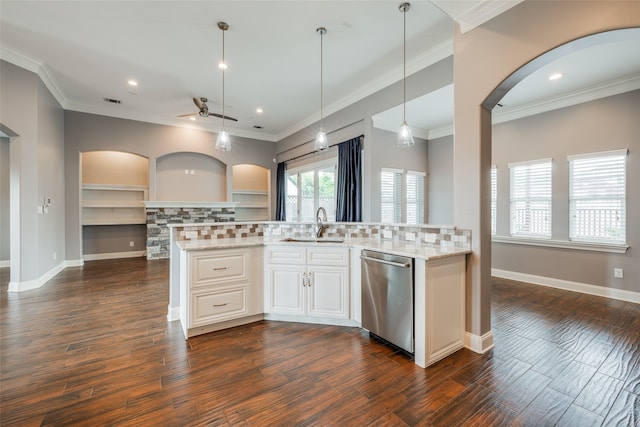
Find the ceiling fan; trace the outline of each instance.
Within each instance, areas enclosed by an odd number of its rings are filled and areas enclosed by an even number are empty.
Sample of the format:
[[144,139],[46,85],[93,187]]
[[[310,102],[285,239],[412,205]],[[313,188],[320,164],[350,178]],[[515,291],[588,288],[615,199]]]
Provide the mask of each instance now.
[[199,111],[196,113],[194,113],[179,115],[176,117],[187,117],[199,115],[201,117],[214,117],[232,121],[236,122],[239,121],[235,118],[217,113],[213,113],[209,112],[209,109],[207,105],[208,99],[204,97],[196,98],[194,96],[193,100],[194,104],[198,107]]

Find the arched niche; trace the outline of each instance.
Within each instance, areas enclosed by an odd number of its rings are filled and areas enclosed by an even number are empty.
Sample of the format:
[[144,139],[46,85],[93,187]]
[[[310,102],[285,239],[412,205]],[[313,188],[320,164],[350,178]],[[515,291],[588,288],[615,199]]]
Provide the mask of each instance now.
[[90,151],[88,152],[83,152],[81,157],[82,165],[81,171],[83,184],[101,184],[120,185],[139,186],[148,187],[148,176],[149,162],[147,158],[139,155],[120,151]]
[[156,201],[200,201],[219,202],[227,200],[227,165],[215,158],[207,155],[191,152],[177,152],[158,157],[156,161]]
[[262,220],[270,220],[270,170],[261,166],[250,164],[237,164],[232,166],[232,201],[238,203],[236,210],[236,221]]

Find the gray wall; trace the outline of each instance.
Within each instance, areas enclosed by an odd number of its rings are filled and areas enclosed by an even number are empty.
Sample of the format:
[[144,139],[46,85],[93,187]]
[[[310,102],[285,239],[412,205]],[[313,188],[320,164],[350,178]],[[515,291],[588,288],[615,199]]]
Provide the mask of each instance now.
[[[147,230],[146,225],[106,225],[104,226],[83,226],[83,255],[100,254],[105,254],[138,251],[146,251]],[[134,246],[130,247],[130,242],[134,242]]]
[[[64,169],[64,131],[63,110],[36,74],[0,60],[0,127],[10,138],[10,166],[11,180],[10,184],[11,238],[11,282],[20,283],[35,280],[59,267],[64,259],[65,214],[63,173]],[[38,205],[42,205],[44,197],[50,197],[53,203],[47,214],[38,214]]]
[[447,136],[428,141],[429,156],[428,169],[429,170],[427,188],[427,212],[428,210],[427,222],[431,224],[440,224],[442,225],[453,224],[453,136]]
[[[636,249],[640,243],[640,194],[634,186],[640,179],[640,123],[637,119],[637,113],[640,109],[640,90],[630,92],[499,124],[493,126],[492,163],[497,166],[497,236],[509,236],[509,163],[544,158],[553,158],[552,239],[568,241],[568,155],[627,148],[631,151],[627,163],[627,242],[630,247],[626,254],[619,254],[496,243],[492,243],[492,267],[497,269],[594,285],[640,292],[640,256]],[[451,193],[445,195],[441,188],[453,189],[453,148],[451,136],[429,141],[429,222],[436,222],[434,218],[450,218],[452,214]],[[613,279],[613,267],[624,269],[624,279]]]
[[[629,155],[627,161],[627,242],[630,248],[626,254],[597,253],[563,249],[540,248],[500,243],[492,243],[492,268],[614,288],[640,292],[640,254],[636,251],[640,244],[640,194],[636,186],[640,179],[640,122],[637,115],[640,110],[640,90],[622,94],[493,126],[493,140],[492,159],[498,170],[497,236],[509,236],[509,162],[553,158],[552,185],[553,190],[552,211],[552,239],[568,241],[568,155],[629,148]],[[616,280],[613,276],[613,267],[624,269],[624,278]]]
[[[149,158],[149,200],[157,200],[156,168],[157,159],[173,153],[195,153],[215,158],[226,167],[226,195],[230,194],[233,164],[250,163],[269,168],[273,165],[272,160],[275,156],[275,143],[232,136],[232,150],[228,152],[221,152],[214,150],[216,134],[192,129],[154,124],[71,111],[66,111],[64,116],[65,126],[65,157],[66,161],[65,176],[67,214],[66,255],[68,260],[80,259],[82,252],[82,242],[79,212],[79,196],[80,176],[79,165],[81,152],[100,150],[124,151]],[[128,247],[129,237],[123,236],[119,242],[111,242],[110,247]]]
[[8,264],[10,257],[9,211],[10,193],[9,180],[10,176],[9,172],[10,168],[9,138],[0,137],[0,261],[3,265]]
[[[362,133],[366,136],[363,141],[364,149],[363,221],[376,221],[380,220],[379,191],[379,172],[381,167],[395,167],[427,172],[428,152],[428,145],[419,139],[413,147],[401,149],[396,148],[392,133],[374,128],[371,119],[373,115],[402,103],[402,80],[358,101],[339,111],[324,118],[324,128],[329,132],[337,130],[344,134],[344,129],[352,129],[351,134],[342,136],[342,140],[355,137]],[[453,77],[453,59],[448,57],[407,77],[407,101],[451,84]],[[312,142],[317,131],[317,125],[311,125],[278,142],[278,162],[313,150]],[[276,176],[275,167],[272,167],[272,177]]]

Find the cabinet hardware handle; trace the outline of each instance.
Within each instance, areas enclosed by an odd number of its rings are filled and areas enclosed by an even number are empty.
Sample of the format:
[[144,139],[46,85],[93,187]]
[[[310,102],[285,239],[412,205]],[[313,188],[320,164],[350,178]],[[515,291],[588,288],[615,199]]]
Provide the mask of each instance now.
[[308,286],[311,287],[312,283],[312,277],[313,277],[311,272],[309,273],[308,274]]
[[213,307],[221,307],[225,306],[229,304],[229,302],[224,302],[226,303],[218,304],[213,304]]
[[212,269],[215,271],[222,271],[227,270],[229,269],[228,265],[227,267],[218,267]]
[[307,286],[306,285],[307,275],[306,273],[303,273],[303,277],[302,282],[303,287]]

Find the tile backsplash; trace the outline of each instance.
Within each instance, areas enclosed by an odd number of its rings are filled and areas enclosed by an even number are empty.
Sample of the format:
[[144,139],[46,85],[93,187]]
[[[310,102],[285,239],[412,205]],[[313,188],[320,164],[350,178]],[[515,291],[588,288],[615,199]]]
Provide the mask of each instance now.
[[[408,241],[437,246],[447,249],[458,248],[471,249],[471,230],[460,229],[448,226],[365,223],[327,223],[322,236],[348,239],[371,238],[385,240]],[[236,239],[248,237],[280,238],[297,237],[313,237],[315,232],[315,223],[277,222],[250,222],[242,223],[227,223],[187,224],[174,226],[176,240],[227,239]]]

